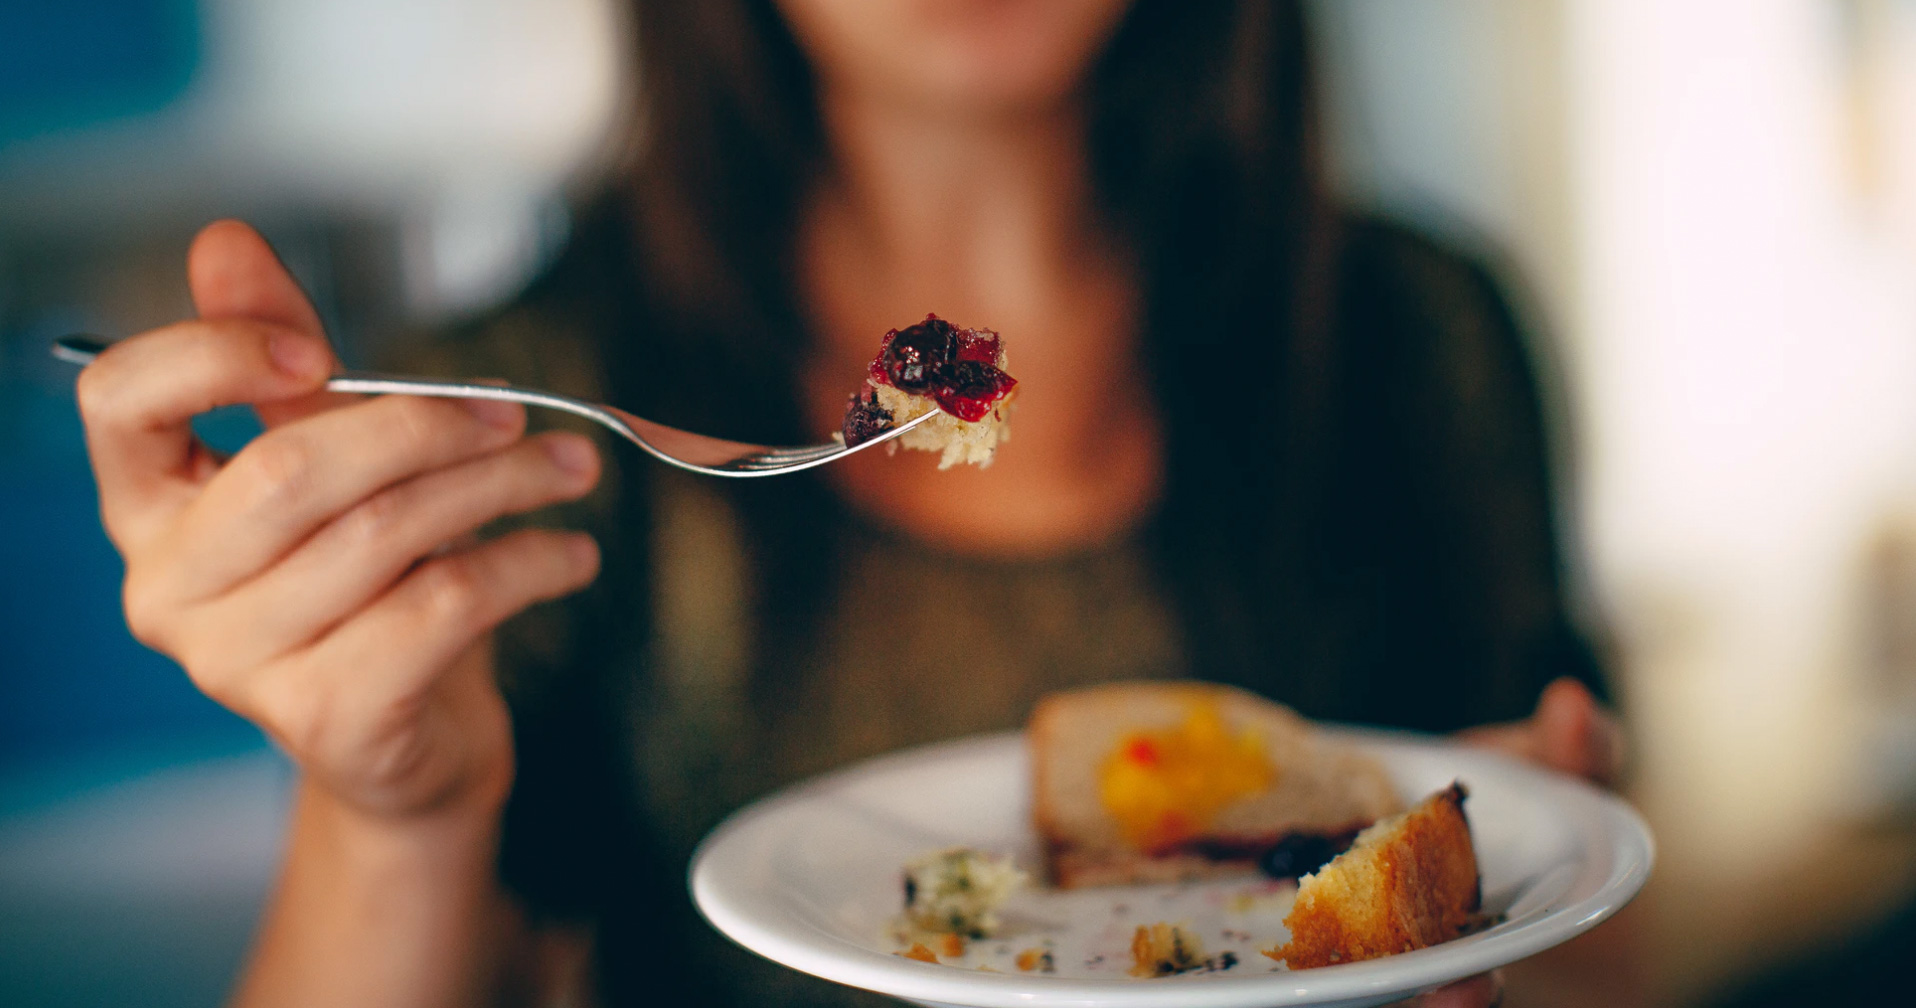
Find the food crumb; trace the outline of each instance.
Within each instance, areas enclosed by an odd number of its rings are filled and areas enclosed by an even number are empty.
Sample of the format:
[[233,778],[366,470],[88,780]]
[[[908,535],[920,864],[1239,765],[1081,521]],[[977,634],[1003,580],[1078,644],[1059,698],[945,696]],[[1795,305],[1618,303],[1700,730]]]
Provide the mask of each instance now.
[[1055,973],[1055,961],[1051,951],[1040,947],[1033,947],[1021,951],[1016,958],[1016,965],[1019,970],[1025,972],[1039,971],[1045,973]]
[[1180,926],[1161,922],[1150,925],[1140,925],[1136,928],[1131,945],[1133,964],[1128,972],[1136,978],[1160,977],[1182,972],[1199,966],[1203,959],[1202,950],[1195,938]]
[[947,933],[940,936],[940,953],[947,958],[954,958],[961,957],[965,954],[966,948],[965,938],[961,935],[954,933]]
[[902,957],[928,963],[937,964],[939,960],[935,953],[921,942],[915,942],[907,949],[893,953]]
[[[998,926],[997,909],[1017,890],[1026,884],[1027,874],[1016,868],[1010,856],[993,856],[964,846],[933,852],[906,865],[903,874],[904,919],[899,930],[938,933],[980,939],[988,937]],[[909,935],[902,932],[898,937],[904,941]]]
[[1211,972],[1227,970],[1237,965],[1239,960],[1235,953],[1228,950],[1215,957],[1206,957],[1198,937],[1188,927],[1160,922],[1152,925],[1138,925],[1131,945],[1133,964],[1128,971],[1133,977],[1152,978],[1194,971]]

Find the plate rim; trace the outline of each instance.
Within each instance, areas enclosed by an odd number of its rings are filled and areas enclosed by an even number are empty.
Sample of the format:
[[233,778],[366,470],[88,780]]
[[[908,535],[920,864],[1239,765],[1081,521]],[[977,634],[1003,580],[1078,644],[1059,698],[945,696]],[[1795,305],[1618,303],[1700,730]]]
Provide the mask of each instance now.
[[[824,979],[901,998],[991,1008],[1069,1004],[1086,1008],[1139,1008],[1177,1004],[1181,1008],[1261,1008],[1404,997],[1526,958],[1585,932],[1608,919],[1638,894],[1654,867],[1657,845],[1645,820],[1627,801],[1583,781],[1500,754],[1437,736],[1364,726],[1323,724],[1319,731],[1365,748],[1456,755],[1493,764],[1589,817],[1601,831],[1574,830],[1585,856],[1565,863],[1579,865],[1578,880],[1608,859],[1607,873],[1592,892],[1507,931],[1493,930],[1424,949],[1366,961],[1301,971],[1271,971],[1233,976],[1206,976],[1201,982],[1141,983],[1135,980],[1034,977],[936,966],[878,952],[822,931],[787,911],[755,915],[732,904],[738,882],[721,877],[742,835],[789,806],[865,777],[885,775],[1024,744],[1022,729],[969,736],[897,750],[819,774],[754,801],[730,814],[697,845],[687,870],[688,885],[700,915],[730,941],[768,960]],[[780,934],[776,923],[804,930],[805,939]]]

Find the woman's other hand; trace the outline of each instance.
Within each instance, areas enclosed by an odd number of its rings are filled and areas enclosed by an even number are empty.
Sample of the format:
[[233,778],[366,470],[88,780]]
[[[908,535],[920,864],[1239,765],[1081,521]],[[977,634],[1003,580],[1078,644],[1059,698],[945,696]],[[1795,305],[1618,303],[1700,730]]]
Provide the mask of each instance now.
[[1495,1008],[1502,1003],[1504,986],[1501,971],[1472,977],[1449,985],[1400,1004],[1400,1008]]
[[1615,786],[1622,771],[1624,759],[1623,733],[1616,720],[1599,706],[1590,691],[1579,681],[1566,677],[1555,680],[1544,689],[1534,712],[1528,719],[1467,730],[1458,737],[1467,744],[1499,750],[1549,768],[1607,786]]
[[[130,338],[105,351],[80,377],[78,395],[108,534],[127,562],[123,604],[134,636],[179,662],[201,691],[265,729],[304,770],[306,781],[345,807],[385,822],[453,806],[495,814],[512,778],[509,722],[482,644],[491,627],[529,605],[574,591],[595,577],[597,546],[585,535],[530,530],[479,543],[469,535],[491,519],[584,495],[598,478],[598,459],[588,440],[567,433],[525,438],[523,410],[510,404],[397,397],[363,399],[327,393],[322,386],[336,364],[313,308],[261,237],[246,225],[221,221],[203,230],[188,255],[189,284],[199,317]],[[191,434],[192,416],[231,403],[252,405],[268,429],[229,460],[221,460]]]
[[[1459,737],[1468,744],[1500,750],[1523,759],[1607,786],[1615,785],[1623,765],[1622,731],[1613,717],[1603,710],[1583,683],[1566,677],[1555,680],[1545,688],[1531,717],[1518,721],[1466,730]],[[1500,971],[1472,977],[1403,1003],[1406,1008],[1490,1008],[1502,1002],[1503,979]]]

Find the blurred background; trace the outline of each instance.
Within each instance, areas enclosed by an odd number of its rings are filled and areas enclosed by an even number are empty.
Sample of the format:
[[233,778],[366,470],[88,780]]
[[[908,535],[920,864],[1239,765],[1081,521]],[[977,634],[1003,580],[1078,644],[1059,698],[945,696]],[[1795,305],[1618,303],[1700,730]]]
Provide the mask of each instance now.
[[[1663,1004],[1711,1004],[1766,974],[1870,940],[1916,893],[1916,394],[1916,0],[1324,0],[1315,7],[1334,178],[1350,202],[1410,221],[1496,263],[1541,339],[1584,615],[1615,638],[1617,688],[1634,737],[1633,796],[1657,828],[1662,861],[1633,917]],[[187,314],[181,259],[191,233],[214,216],[241,215],[262,227],[315,297],[349,363],[386,333],[452,320],[511,296],[566,237],[568,197],[589,188],[616,150],[629,78],[615,0],[8,0],[0,5],[0,642],[0,1002],[34,1005],[217,1003],[240,957],[274,864],[289,774],[256,733],[197,696],[177,670],[127,637],[118,609],[118,562],[99,529],[67,367],[46,357],[47,340],[66,331],[128,334]],[[1519,970],[1526,1003],[1571,1003],[1578,986],[1575,962]],[[245,418],[213,416],[208,437],[245,438]]]

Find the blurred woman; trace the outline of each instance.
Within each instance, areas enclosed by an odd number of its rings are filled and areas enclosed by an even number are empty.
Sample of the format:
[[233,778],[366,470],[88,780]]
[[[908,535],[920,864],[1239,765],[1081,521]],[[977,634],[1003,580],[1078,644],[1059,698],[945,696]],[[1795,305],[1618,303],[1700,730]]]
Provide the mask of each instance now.
[[[937,472],[928,456],[871,452],[802,476],[728,483],[689,477],[559,430],[527,437],[522,411],[497,404],[339,397],[320,390],[335,362],[309,304],[255,233],[233,222],[209,227],[188,257],[198,318],[125,341],[84,372],[80,389],[109,531],[128,561],[127,616],[140,638],[178,659],[204,690],[273,734],[303,770],[284,873],[238,996],[242,1004],[429,1004],[534,999],[587,990],[605,1003],[843,1004],[861,997],[732,948],[695,917],[682,882],[690,848],[719,817],[758,794],[832,766],[920,741],[1016,726],[1041,692],[1114,678],[1192,676],[1244,685],[1317,716],[1443,731],[1507,721],[1477,737],[1593,778],[1615,769],[1591,654],[1567,621],[1533,377],[1509,312],[1481,270],[1409,234],[1336,214],[1318,187],[1305,41],[1297,5],[1256,0],[710,0],[635,5],[640,95],[630,167],[583,212],[567,253],[516,305],[438,343],[428,367],[560,389],[692,430],[762,442],[819,442],[833,430],[882,333],[935,313],[1004,333],[1020,386],[1012,441],[989,469]],[[226,462],[191,439],[188,417],[225,402],[254,404],[270,430]],[[566,502],[560,525],[474,538],[492,520]],[[1442,994],[1454,1004],[1485,1003],[1489,981]]]

